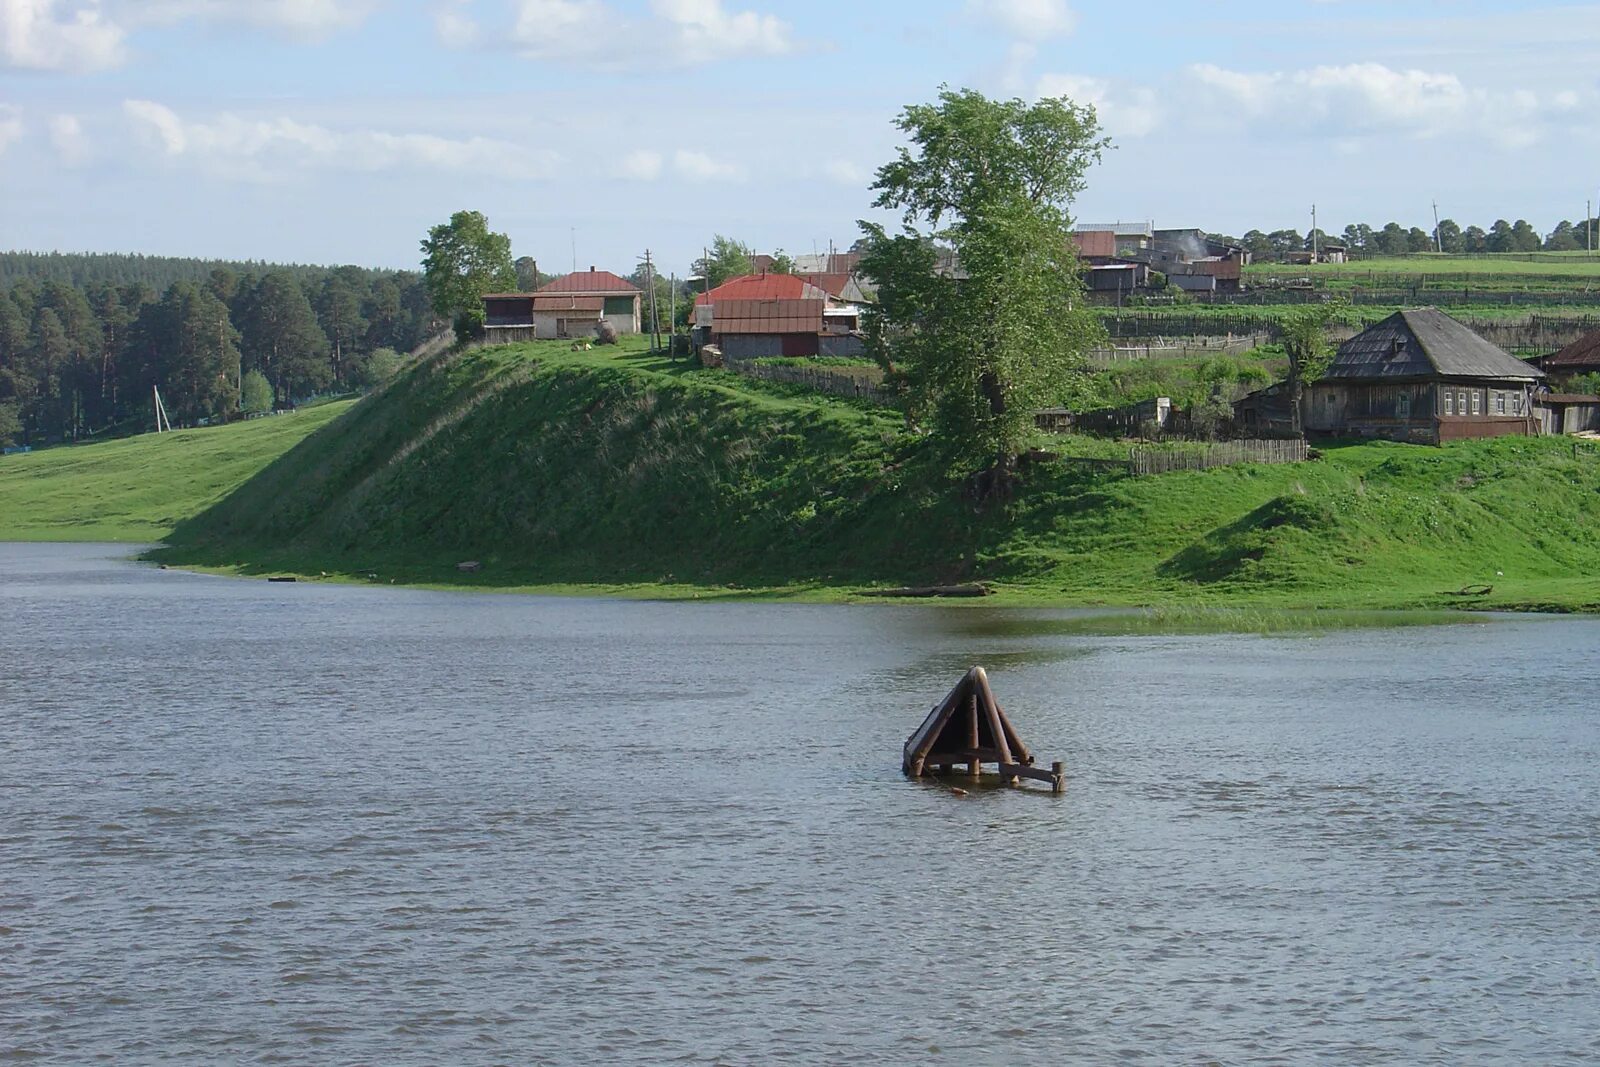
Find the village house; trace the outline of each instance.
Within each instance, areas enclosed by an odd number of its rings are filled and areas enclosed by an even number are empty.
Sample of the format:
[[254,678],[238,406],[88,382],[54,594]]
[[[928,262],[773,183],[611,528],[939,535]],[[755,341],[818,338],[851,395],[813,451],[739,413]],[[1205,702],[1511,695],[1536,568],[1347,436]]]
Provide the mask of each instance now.
[[487,338],[496,343],[531,340],[593,337],[604,319],[620,334],[640,333],[642,291],[617,275],[592,268],[564,276],[531,293],[493,293],[482,296]]
[[[1323,377],[1304,388],[1301,409],[1304,432],[1331,436],[1376,437],[1427,444],[1482,437],[1537,434],[1541,428],[1532,400],[1544,373],[1498,347],[1435,308],[1399,311],[1341,344]],[[1288,392],[1281,384],[1251,395],[1235,405],[1235,418],[1241,425],[1262,430],[1280,428],[1287,414]]]
[[1600,330],[1596,330],[1581,337],[1552,354],[1542,358],[1539,362],[1552,381],[1565,385],[1577,376],[1600,372]]
[[794,275],[756,274],[731,279],[696,298],[695,316],[697,341],[720,347],[724,358],[734,360],[778,356],[850,355],[864,351],[859,335],[851,329],[860,314],[853,309],[829,322],[830,305],[836,313],[843,310],[824,290]]

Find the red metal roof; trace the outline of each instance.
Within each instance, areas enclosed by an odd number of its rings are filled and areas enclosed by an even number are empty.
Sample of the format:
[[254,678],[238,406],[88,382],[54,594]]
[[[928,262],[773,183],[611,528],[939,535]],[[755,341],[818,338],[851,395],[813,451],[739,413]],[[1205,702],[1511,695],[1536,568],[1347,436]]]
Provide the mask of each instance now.
[[701,305],[729,300],[747,301],[752,300],[824,300],[828,297],[825,291],[795,275],[771,274],[756,274],[734,278],[711,290],[696,297],[696,304]]
[[835,272],[833,273],[806,273],[798,275],[802,280],[823,290],[830,296],[841,300],[844,289],[848,284],[852,276],[848,273]]
[[1556,393],[1555,392],[1535,394],[1532,399],[1535,404],[1575,404],[1600,405],[1600,396],[1582,394]]
[[1543,362],[1545,367],[1550,368],[1581,367],[1600,366],[1600,329],[1585,335],[1546,358]]
[[592,269],[588,271],[575,272],[556,279],[536,291],[540,294],[571,293],[602,293],[635,294],[642,291],[613,272]]
[[821,297],[811,299],[746,300],[718,300],[714,306],[714,316],[711,327],[715,335],[737,334],[817,333],[821,331],[825,302]]

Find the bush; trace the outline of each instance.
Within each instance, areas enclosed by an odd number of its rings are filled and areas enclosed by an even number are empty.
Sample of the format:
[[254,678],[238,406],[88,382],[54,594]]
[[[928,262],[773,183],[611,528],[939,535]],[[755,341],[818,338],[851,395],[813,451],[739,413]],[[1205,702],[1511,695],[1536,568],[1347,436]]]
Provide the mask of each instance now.
[[618,334],[616,329],[608,320],[602,319],[596,328],[596,343],[602,345],[615,345],[618,341]]
[[21,424],[19,415],[20,405],[17,401],[0,402],[0,447],[12,445],[21,431]]
[[353,384],[363,388],[376,388],[384,384],[398,372],[402,363],[402,356],[392,348],[383,347],[374,350],[356,367],[351,379]]

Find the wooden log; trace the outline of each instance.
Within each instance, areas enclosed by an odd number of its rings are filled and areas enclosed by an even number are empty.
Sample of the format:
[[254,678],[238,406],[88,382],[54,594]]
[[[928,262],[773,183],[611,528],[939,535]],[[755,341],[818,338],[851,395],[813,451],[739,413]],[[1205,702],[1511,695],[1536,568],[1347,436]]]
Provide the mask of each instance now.
[[984,711],[989,723],[1000,759],[1002,777],[1013,783],[1016,777],[1006,775],[1004,765],[1015,764],[1007,739],[1005,729],[1000,717],[998,706],[994,701],[983,669],[974,667],[973,671]]
[[1029,764],[1033,763],[1033,757],[1009,723],[1000,708],[990,688],[986,674],[981,668],[975,668],[976,677],[975,682],[980,694],[988,709],[992,710],[991,728],[995,730],[997,741],[996,747],[1017,758],[1009,758],[1005,761]]
[[1019,764],[1002,764],[1000,770],[1001,775],[1040,781],[1052,786],[1052,792],[1064,792],[1064,775],[1061,770],[1062,764],[1056,761],[1050,770]]
[[[979,729],[977,699],[976,691],[969,691],[967,702],[968,730],[968,748],[975,751],[979,748]],[[968,776],[977,777],[981,771],[981,760],[975,756],[968,764]]]

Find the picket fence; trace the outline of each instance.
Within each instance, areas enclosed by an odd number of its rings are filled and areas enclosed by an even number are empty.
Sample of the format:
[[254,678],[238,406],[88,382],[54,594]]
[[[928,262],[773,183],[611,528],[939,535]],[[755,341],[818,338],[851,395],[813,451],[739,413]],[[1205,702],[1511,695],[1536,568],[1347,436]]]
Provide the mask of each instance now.
[[1128,471],[1135,476],[1151,475],[1184,470],[1199,470],[1245,463],[1278,464],[1304,462],[1309,458],[1309,446],[1303,438],[1251,439],[1213,443],[1179,449],[1140,445],[1130,448]]

